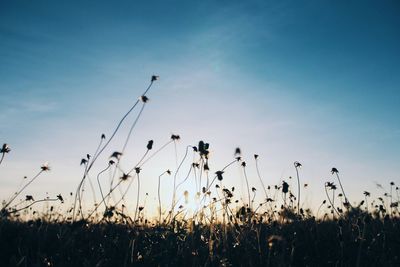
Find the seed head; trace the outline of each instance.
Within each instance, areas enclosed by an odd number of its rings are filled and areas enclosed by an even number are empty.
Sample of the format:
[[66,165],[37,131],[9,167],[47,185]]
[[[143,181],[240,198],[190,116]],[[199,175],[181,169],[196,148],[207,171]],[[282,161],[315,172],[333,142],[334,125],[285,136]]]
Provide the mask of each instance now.
[[123,173],[123,175],[119,178],[124,181],[128,180],[131,176],[128,174]]
[[120,152],[115,151],[115,153],[114,151],[110,157],[111,158],[116,158],[118,160],[122,155],[122,153]]
[[44,171],[49,171],[50,170],[50,166],[49,166],[48,162],[46,162],[41,166],[41,170]]
[[180,140],[180,136],[178,135],[172,134],[171,137],[172,140],[175,141]]
[[9,146],[7,145],[9,144],[4,143],[1,149],[0,148],[0,153],[5,154],[10,152],[11,150]]
[[221,175],[225,172],[223,171],[217,171],[215,174],[217,175],[217,179],[220,181],[224,180],[223,179],[223,176]]
[[338,169],[334,167],[331,169],[331,173],[334,174],[339,173]]
[[302,166],[302,164],[296,161],[294,163],[295,168],[301,168]]
[[149,100],[149,98],[147,96],[143,95],[140,97],[140,99],[143,103],[147,103]]
[[152,149],[154,141],[153,140],[149,140],[147,145],[147,149],[150,150]]

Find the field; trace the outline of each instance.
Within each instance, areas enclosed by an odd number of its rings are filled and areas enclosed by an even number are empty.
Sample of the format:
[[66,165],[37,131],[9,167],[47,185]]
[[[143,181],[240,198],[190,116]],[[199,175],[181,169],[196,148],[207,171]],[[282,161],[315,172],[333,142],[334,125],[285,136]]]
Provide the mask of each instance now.
[[[35,200],[35,196],[24,195],[25,189],[51,168],[44,163],[36,175],[26,179],[19,189],[3,202],[0,215],[0,266],[231,266],[400,266],[399,252],[400,248],[399,191],[394,182],[390,183],[390,191],[375,199],[367,191],[363,192],[365,199],[359,203],[349,203],[337,169],[332,167],[331,172],[334,181],[325,183],[326,199],[322,200],[318,211],[302,207],[301,188],[308,186],[301,183],[301,163],[294,162],[293,167],[296,172],[296,187],[290,186],[285,180],[279,184],[265,186],[258,168],[258,155],[254,155],[259,181],[262,186],[257,189],[249,186],[246,169],[246,162],[242,159],[240,147],[235,149],[235,158],[213,174],[209,174],[209,144],[201,140],[196,146],[188,146],[183,159],[176,158],[178,168],[174,171],[167,170],[160,174],[159,179],[165,174],[173,177],[172,202],[170,206],[161,202],[160,194],[161,188],[158,182],[158,213],[152,217],[146,217],[139,200],[142,194],[140,184],[142,166],[168,145],[175,144],[181,137],[173,134],[168,142],[153,152],[153,139],[147,143],[146,151],[137,164],[130,170],[121,170],[120,163],[127,144],[148,100],[147,93],[159,76],[152,76],[150,84],[138,100],[121,119],[108,139],[102,134],[95,153],[82,158],[81,164],[84,168],[82,178],[75,191],[70,194],[71,202],[67,204],[66,196],[59,195]],[[100,160],[127,117],[135,109],[139,109],[139,105],[143,105],[132,124],[123,148],[111,154],[104,170],[93,174],[93,166]],[[242,169],[247,191],[246,197],[241,199],[234,187],[225,187],[224,182],[225,171],[235,164]],[[192,176],[196,185],[198,204],[196,210],[189,215],[177,192]],[[85,190],[93,181],[102,198],[88,209],[84,199]],[[133,182],[137,183],[136,205],[133,212],[127,212],[124,200]],[[101,176],[106,170],[114,174],[108,189],[100,184]],[[8,144],[4,144],[1,149],[0,169],[7,161],[7,154],[12,151]],[[193,160],[185,177],[180,170],[189,156],[193,153]],[[263,196],[260,202],[255,201],[256,191]],[[47,207],[45,212],[35,208],[41,205]],[[122,190],[122,184],[129,184],[126,190]]]

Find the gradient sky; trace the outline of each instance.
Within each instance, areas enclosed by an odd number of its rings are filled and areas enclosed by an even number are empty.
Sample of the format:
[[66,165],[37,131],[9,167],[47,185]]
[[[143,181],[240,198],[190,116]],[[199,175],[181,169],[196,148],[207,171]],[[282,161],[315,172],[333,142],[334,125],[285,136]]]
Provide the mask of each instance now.
[[[201,139],[210,142],[212,151],[211,168],[216,171],[232,159],[235,147],[240,146],[249,167],[250,184],[260,187],[254,171],[253,153],[260,154],[260,166],[265,184],[276,184],[294,174],[293,161],[300,161],[304,166],[301,172],[302,181],[310,185],[303,194],[305,206],[317,206],[324,198],[324,181],[334,180],[330,173],[332,167],[338,168],[348,194],[354,201],[362,198],[362,190],[378,193],[374,182],[380,183],[388,190],[388,182],[400,183],[398,169],[400,160],[400,3],[396,1],[115,1],[2,1],[0,5],[0,142],[9,144],[12,150],[0,167],[0,194],[4,200],[15,191],[24,175],[32,177],[43,162],[49,161],[53,171],[43,175],[27,192],[37,197],[74,191],[84,169],[79,165],[81,157],[94,151],[102,132],[109,136],[121,117],[144,90],[153,74],[161,75],[148,95],[150,100],[129,144],[123,165],[131,167],[143,153],[148,139],[154,139],[156,148],[167,142],[172,133],[180,134],[182,138],[178,145],[178,154],[182,157],[186,145],[195,144]],[[143,192],[149,192],[149,204],[155,199],[157,176],[167,168],[175,169],[174,149],[171,145],[143,171]],[[227,184],[244,186],[239,167],[235,167],[225,179]],[[119,150],[129,128],[126,124],[106,154]],[[167,200],[170,186],[166,179],[164,186]],[[105,157],[96,168],[102,169],[106,161]]]

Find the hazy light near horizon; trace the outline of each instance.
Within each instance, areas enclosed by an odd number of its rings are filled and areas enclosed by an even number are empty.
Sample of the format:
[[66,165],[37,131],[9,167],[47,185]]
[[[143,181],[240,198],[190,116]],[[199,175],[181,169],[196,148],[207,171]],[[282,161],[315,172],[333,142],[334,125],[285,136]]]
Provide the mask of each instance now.
[[[210,175],[233,159],[234,148],[240,147],[247,163],[250,184],[258,188],[257,199],[262,197],[253,159],[254,154],[260,154],[260,167],[265,184],[276,185],[284,180],[296,188],[294,161],[302,162],[301,181],[310,185],[303,189],[304,203],[316,208],[324,198],[324,182],[336,179],[329,173],[332,167],[338,167],[349,198],[355,201],[363,199],[363,189],[378,195],[384,192],[375,186],[375,182],[387,186],[390,181],[399,182],[397,167],[399,161],[400,113],[399,74],[399,30],[398,5],[371,3],[360,5],[354,2],[345,6],[339,3],[299,5],[231,2],[222,4],[207,2],[187,4],[178,1],[167,5],[128,4],[112,5],[102,2],[92,8],[72,2],[68,5],[3,2],[0,6],[0,93],[0,141],[11,145],[12,150],[0,167],[0,192],[4,197],[12,194],[24,176],[32,177],[43,162],[50,161],[52,170],[34,183],[27,193],[40,196],[62,193],[66,195],[75,190],[83,171],[79,164],[81,157],[93,153],[103,132],[108,138],[121,117],[145,89],[150,76],[157,73],[160,78],[149,93],[149,101],[127,147],[122,166],[131,168],[144,152],[148,140],[153,139],[155,149],[168,141],[171,134],[178,134],[182,137],[177,146],[178,160],[182,156],[187,145],[196,145],[201,139],[210,143]],[[176,170],[175,147],[170,145],[143,169],[141,203],[157,209],[156,188],[158,175],[167,169]],[[96,167],[96,172],[103,168],[112,152],[121,149],[134,115],[128,119]],[[240,166],[232,166],[223,182],[229,187],[236,186],[240,195],[246,200],[246,191]],[[163,177],[163,202],[169,204],[172,192],[171,177]],[[178,194],[188,190],[190,199],[194,201],[193,179]],[[136,187],[133,183],[127,202],[134,206]],[[182,175],[190,164],[189,159]]]

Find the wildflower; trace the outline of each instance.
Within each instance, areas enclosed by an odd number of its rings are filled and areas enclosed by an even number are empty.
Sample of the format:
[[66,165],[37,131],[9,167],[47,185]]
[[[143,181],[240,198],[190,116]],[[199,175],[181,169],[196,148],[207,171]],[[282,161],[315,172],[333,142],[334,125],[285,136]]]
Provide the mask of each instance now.
[[209,171],[210,170],[209,167],[208,163],[205,163],[203,169],[204,167],[204,171]]
[[135,167],[135,171],[138,175],[140,173],[141,169],[140,167]]
[[84,158],[82,158],[81,161],[80,165],[85,165],[87,162],[88,161]]
[[159,76],[155,75],[152,75],[151,80],[151,82],[153,82],[157,80],[159,80]]
[[63,198],[61,194],[59,194],[58,196],[57,194],[57,199],[58,199],[63,203],[64,202]]
[[254,158],[257,159],[258,159],[259,155],[258,154],[254,154]]
[[286,194],[287,192],[288,194],[289,184],[284,181],[283,180],[282,187],[282,192]]
[[336,168],[332,168],[331,171],[332,175],[333,174],[339,173],[338,169]]
[[234,156],[235,155],[236,156],[240,156],[241,154],[241,150],[238,146],[235,150]]
[[101,135],[101,139],[105,139],[106,137],[104,133]]
[[115,162],[112,160],[110,160],[109,163],[109,165],[113,165]]
[[171,137],[172,140],[175,141],[180,140],[180,136],[178,135],[172,134]]
[[223,171],[218,171],[214,174],[216,174],[219,181],[222,181],[223,180],[223,176],[221,175],[225,172]]
[[41,166],[41,170],[44,171],[49,171],[50,169],[48,162],[46,162]]
[[153,140],[149,140],[147,145],[147,149],[150,150],[152,149],[154,141]]
[[119,178],[124,181],[125,181],[131,177],[129,174],[127,174],[123,173],[123,175]]
[[143,103],[147,103],[149,100],[149,98],[147,96],[143,95],[140,97],[140,99]]
[[4,143],[1,149],[0,148],[0,153],[5,154],[10,152],[11,150],[9,146],[7,145],[9,144]]
[[165,172],[169,175],[171,175],[171,171],[169,169]]
[[391,183],[390,181],[390,185],[393,186],[396,184],[392,181]]
[[241,164],[242,167],[246,167],[246,162],[244,160]]
[[115,153],[114,151],[110,157],[111,158],[116,158],[118,161],[122,155],[122,153],[117,151],[115,151]]
[[294,163],[295,168],[301,168],[302,166],[302,164],[296,161]]
[[370,195],[370,192],[366,191],[364,191],[363,194],[367,197],[371,196]]
[[256,192],[256,188],[254,187],[252,187],[252,192]]
[[26,195],[26,196],[25,200],[28,201],[34,201],[34,199],[32,195]]
[[139,206],[138,210],[139,208],[139,211],[141,211],[145,208],[143,206]]

